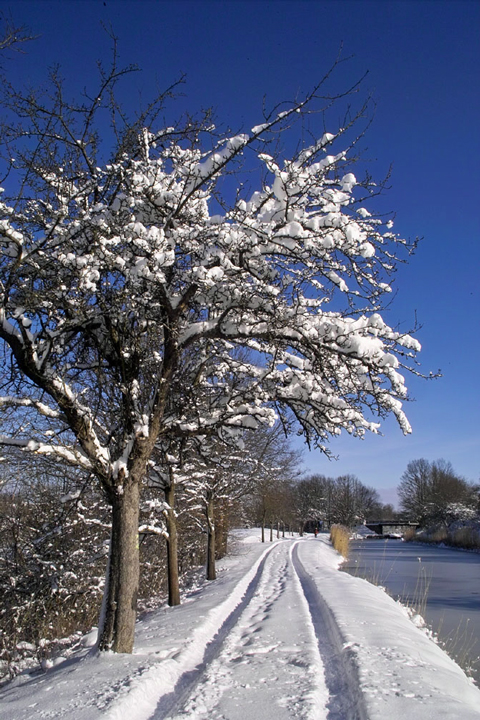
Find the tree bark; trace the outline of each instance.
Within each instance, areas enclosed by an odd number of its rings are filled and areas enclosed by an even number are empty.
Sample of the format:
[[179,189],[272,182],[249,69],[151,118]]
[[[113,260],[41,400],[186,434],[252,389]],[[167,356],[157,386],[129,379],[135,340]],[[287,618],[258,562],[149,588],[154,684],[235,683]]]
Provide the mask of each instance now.
[[175,485],[171,481],[169,487],[165,488],[165,500],[169,507],[166,513],[166,522],[168,535],[167,542],[167,568],[168,590],[168,602],[169,606],[176,606],[180,604],[179,576],[178,567],[178,553],[177,530],[177,525],[175,513]]
[[217,559],[223,557],[227,554],[228,546],[229,513],[228,506],[224,499],[216,509],[215,514],[215,535],[216,555]]
[[139,479],[130,476],[123,485],[123,493],[112,493],[112,523],[110,557],[108,571],[103,626],[100,632],[100,637],[98,646],[100,650],[113,650],[114,652],[131,653],[133,650],[139,580],[139,544],[138,529],[139,507]]
[[214,506],[214,501],[210,492],[207,496],[206,508],[207,528],[207,559],[206,574],[207,580],[216,580],[215,552],[215,529]]

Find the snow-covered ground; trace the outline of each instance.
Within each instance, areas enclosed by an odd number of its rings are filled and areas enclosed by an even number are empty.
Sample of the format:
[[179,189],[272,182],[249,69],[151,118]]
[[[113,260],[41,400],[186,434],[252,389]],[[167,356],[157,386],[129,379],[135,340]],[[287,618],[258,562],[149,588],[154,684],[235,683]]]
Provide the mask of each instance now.
[[234,552],[219,564],[219,579],[202,585],[189,593],[180,607],[155,610],[139,619],[134,655],[95,654],[85,641],[86,648],[46,672],[20,676],[0,692],[0,720],[26,720],[64,718],[75,720],[159,720],[163,718],[201,720],[282,720],[293,717],[314,720],[431,720],[480,720],[480,692],[453,661],[409,618],[407,611],[378,588],[361,579],[338,571],[339,559],[324,536],[286,539],[261,545],[258,530],[237,532]]

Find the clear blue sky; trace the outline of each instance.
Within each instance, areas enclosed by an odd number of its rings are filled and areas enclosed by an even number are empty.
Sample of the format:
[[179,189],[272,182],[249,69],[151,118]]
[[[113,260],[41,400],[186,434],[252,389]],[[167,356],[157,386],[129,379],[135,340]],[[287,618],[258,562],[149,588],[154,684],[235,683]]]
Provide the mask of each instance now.
[[365,483],[381,490],[395,487],[408,462],[419,457],[450,460],[457,471],[473,481],[480,479],[480,219],[480,3],[475,1],[336,1],[197,1],[64,0],[60,2],[21,0],[0,3],[0,8],[18,23],[26,23],[39,38],[24,48],[25,54],[8,61],[7,68],[16,78],[38,83],[52,63],[59,63],[71,88],[82,88],[92,80],[97,58],[108,60],[110,44],[100,23],[111,25],[119,40],[121,62],[138,64],[143,70],[134,79],[131,100],[136,103],[138,89],[145,97],[186,73],[187,80],[179,106],[194,111],[213,105],[220,120],[236,130],[260,122],[263,96],[271,106],[313,86],[334,60],[342,43],[344,56],[354,56],[337,74],[339,88],[368,72],[363,92],[372,92],[378,106],[366,142],[370,171],[381,178],[393,163],[392,187],[378,207],[396,211],[395,231],[406,237],[424,237],[414,258],[398,272],[397,295],[386,319],[407,329],[417,320],[422,326],[417,336],[425,348],[420,356],[423,372],[442,370],[443,378],[433,382],[411,378],[407,383],[415,400],[406,407],[414,432],[405,439],[393,421],[384,424],[384,436],[357,441],[347,436],[331,444],[340,459],[332,463],[316,452],[305,456],[307,470],[332,475],[354,473]]

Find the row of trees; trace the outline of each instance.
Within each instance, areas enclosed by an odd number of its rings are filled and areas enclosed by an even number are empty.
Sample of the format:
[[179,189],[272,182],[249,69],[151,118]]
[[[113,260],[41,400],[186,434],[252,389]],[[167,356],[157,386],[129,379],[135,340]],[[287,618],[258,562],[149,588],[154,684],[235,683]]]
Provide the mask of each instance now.
[[326,477],[322,475],[313,475],[299,481],[294,488],[295,507],[301,518],[304,525],[309,523],[318,527],[325,527],[329,528],[334,524],[340,524],[350,528],[363,523],[368,519],[379,519],[390,512],[390,506],[385,507],[381,502],[377,491],[364,485],[354,475],[346,475],[335,478]]
[[[167,599],[172,606],[180,602],[180,580],[187,581],[189,570],[205,564],[207,578],[215,578],[215,561],[226,552],[228,528],[242,524],[261,526],[262,540],[268,527],[270,538],[286,530],[302,530],[339,524],[352,527],[368,520],[395,517],[391,508],[381,504],[377,492],[350,475],[332,478],[321,475],[298,477],[299,455],[291,450],[280,424],[274,428],[245,433],[243,450],[217,443],[208,457],[202,456],[203,446],[186,448],[186,458],[170,456],[162,474],[158,463],[143,487],[139,529],[140,569],[139,597],[144,608],[155,598]],[[111,529],[110,510],[103,494],[88,473],[71,470],[41,456],[27,457],[17,452],[4,459],[1,469],[0,516],[0,664],[14,672],[23,646],[39,657],[56,650],[55,639],[88,630],[96,621],[102,598]],[[427,523],[470,517],[478,510],[478,489],[455,475],[449,463],[410,462],[400,487],[403,508],[412,518]]]
[[[0,131],[0,164],[5,192],[0,206],[0,339],[2,356],[0,445],[32,457],[45,456],[95,480],[110,511],[110,546],[98,648],[132,652],[139,581],[139,523],[143,499],[155,484],[168,500],[169,565],[175,558],[174,492],[187,476],[210,488],[205,500],[192,488],[192,503],[204,503],[209,537],[216,531],[211,516],[215,498],[222,494],[221,465],[231,463],[218,448],[224,445],[240,449],[246,430],[259,432],[279,421],[287,432],[295,426],[311,445],[327,452],[325,441],[343,430],[356,437],[379,430],[375,417],[393,413],[404,433],[411,431],[401,405],[407,394],[404,378],[420,345],[408,334],[388,327],[379,313],[400,253],[412,249],[392,231],[391,219],[376,216],[365,206],[383,184],[354,176],[351,166],[367,105],[352,113],[349,98],[358,85],[336,95],[326,90],[330,74],[303,98],[276,107],[248,132],[234,135],[216,129],[210,112],[160,127],[159,118],[175,87],[160,95],[135,115],[119,105],[115,87],[133,68],[118,68],[115,44],[111,67],[101,68],[98,87],[73,101],[58,72],[54,71],[45,90],[22,90],[2,79],[3,122]],[[344,102],[345,118],[334,134],[323,131],[333,102]],[[254,190],[243,180],[259,178]],[[247,477],[255,469],[246,461]]]
[[[170,456],[163,470],[159,462],[145,481],[139,516],[140,577],[139,598],[143,608],[166,598],[171,606],[179,603],[181,584],[187,582],[190,571],[204,565],[208,579],[215,579],[215,562],[227,552],[227,533],[232,526],[253,525],[261,528],[262,540],[268,539],[291,530],[300,532],[337,523],[352,526],[383,512],[376,490],[365,487],[354,475],[331,478],[320,475],[299,477],[300,455],[291,449],[280,424],[272,428],[246,432],[242,449],[215,442],[208,457],[202,456],[203,445],[179,449],[176,457]],[[96,622],[103,595],[111,529],[111,516],[106,498],[90,474],[63,466],[43,456],[28,457],[17,451],[9,454],[0,467],[0,661],[5,671],[15,672],[24,647],[37,658],[46,657],[58,649],[58,639],[87,631]]]
[[[202,455],[203,446],[182,448],[176,461],[171,455],[162,471],[158,463],[145,484],[140,512],[139,538],[141,566],[140,599],[144,605],[154,598],[167,598],[170,605],[180,604],[180,578],[187,570],[205,564],[207,579],[216,577],[215,561],[227,551],[227,538],[229,527],[247,524],[261,527],[263,541],[268,527],[271,539],[281,531],[327,528],[336,523],[352,527],[370,518],[380,519],[390,512],[389,506],[381,505],[377,492],[350,475],[333,478],[317,475],[299,477],[299,455],[290,448],[281,425],[246,433],[242,450],[216,442],[208,457]],[[11,660],[19,655],[14,649],[26,641],[34,643],[37,653],[48,653],[50,643],[56,638],[89,629],[95,622],[104,587],[104,577],[111,527],[108,504],[89,474],[63,466],[42,456],[27,457],[15,451],[0,465],[0,649],[0,657]]]
[[[7,454],[0,468],[0,667],[14,673],[23,647],[38,657],[47,656],[56,648],[56,639],[87,631],[96,623],[103,595],[111,529],[111,513],[106,498],[90,474],[63,466],[42,456],[27,457],[17,452]],[[180,603],[180,585],[188,581],[188,571],[205,565],[207,579],[215,579],[215,561],[226,553],[228,531],[231,526],[260,523],[298,529],[299,517],[292,504],[292,487],[298,472],[298,454],[290,449],[280,425],[245,434],[243,451],[216,443],[215,453],[202,457],[203,446],[188,448],[185,458],[170,458],[162,473],[159,462],[143,486],[138,528],[140,563],[139,598],[143,607],[168,599],[170,606]]]

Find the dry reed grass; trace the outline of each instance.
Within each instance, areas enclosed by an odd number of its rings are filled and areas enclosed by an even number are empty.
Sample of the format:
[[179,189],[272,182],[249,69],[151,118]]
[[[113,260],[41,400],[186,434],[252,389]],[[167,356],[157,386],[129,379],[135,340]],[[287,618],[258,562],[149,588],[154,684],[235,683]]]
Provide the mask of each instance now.
[[412,528],[414,527],[408,529],[403,533],[403,537],[404,541],[409,542],[415,540],[416,534],[416,528]]
[[405,541],[419,541],[423,543],[439,544],[442,543],[454,547],[472,550],[480,550],[480,531],[475,527],[466,525],[454,528],[448,528],[444,527],[425,531],[418,533],[412,529],[407,531],[403,536]]
[[480,536],[479,531],[472,527],[466,526],[458,528],[452,532],[449,533],[448,540],[448,544],[459,547],[470,549],[480,549]]
[[344,526],[340,525],[332,525],[330,533],[330,538],[334,549],[342,555],[346,559],[348,558],[350,546],[350,533],[349,529]]

